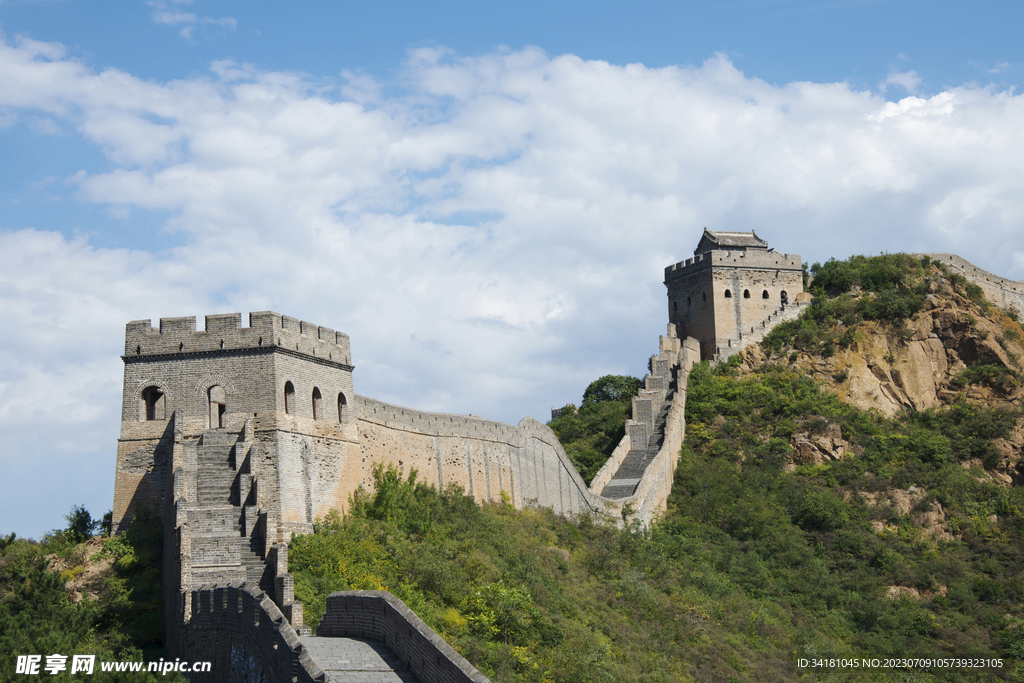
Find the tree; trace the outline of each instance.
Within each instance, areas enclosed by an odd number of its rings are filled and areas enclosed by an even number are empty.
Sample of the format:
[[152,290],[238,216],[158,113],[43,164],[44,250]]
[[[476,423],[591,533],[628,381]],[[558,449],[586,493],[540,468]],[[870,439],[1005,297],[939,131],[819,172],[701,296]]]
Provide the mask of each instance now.
[[633,396],[637,395],[641,385],[641,380],[630,376],[612,375],[606,375],[591,383],[584,392],[582,406],[584,408],[600,402],[619,402],[628,403]]
[[77,505],[72,507],[71,511],[64,517],[69,526],[63,531],[68,540],[75,543],[79,543],[91,537],[101,522],[92,520],[90,513],[85,509],[84,505]]

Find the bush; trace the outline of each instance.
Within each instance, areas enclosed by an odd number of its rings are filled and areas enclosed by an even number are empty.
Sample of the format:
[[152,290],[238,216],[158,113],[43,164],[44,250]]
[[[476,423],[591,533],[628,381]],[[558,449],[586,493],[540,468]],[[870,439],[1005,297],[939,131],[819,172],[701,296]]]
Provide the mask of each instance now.
[[[870,257],[854,256],[844,261],[831,260],[823,264],[815,263],[810,270],[814,277],[809,288],[813,296],[811,304],[798,320],[779,324],[762,341],[762,347],[773,354],[786,345],[827,356],[834,355],[836,347],[849,348],[856,339],[855,329],[861,321],[874,320],[888,324],[897,332],[906,326],[902,323],[920,310],[927,296],[928,284],[924,277],[930,264],[905,254],[895,254]],[[862,294],[856,296],[852,293],[855,286],[861,288]],[[836,328],[840,325],[847,328],[840,333]]]
[[846,509],[846,504],[833,493],[826,491],[820,491],[809,494],[805,497],[797,516],[800,526],[806,529],[829,531],[843,528],[849,521],[850,517]]
[[100,521],[94,521],[88,511],[83,505],[77,505],[72,507],[71,511],[64,518],[69,524],[63,532],[66,538],[73,543],[79,543],[92,537],[93,534],[100,525]]
[[1020,385],[1020,374],[1005,366],[990,364],[975,364],[966,368],[955,376],[950,383],[954,388],[963,388],[972,384],[985,385],[1004,393],[1009,393]]
[[607,375],[591,383],[584,393],[581,407],[578,411],[567,405],[559,417],[553,419],[549,424],[583,479],[588,485],[610,456],[625,434],[625,423],[631,411],[631,400],[639,391],[641,380],[627,376]]

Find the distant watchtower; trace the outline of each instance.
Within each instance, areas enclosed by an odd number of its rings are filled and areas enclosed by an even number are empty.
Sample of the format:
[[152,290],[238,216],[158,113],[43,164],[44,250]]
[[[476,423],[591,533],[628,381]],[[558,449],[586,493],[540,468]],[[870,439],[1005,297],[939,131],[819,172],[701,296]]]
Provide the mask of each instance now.
[[668,292],[669,322],[676,324],[679,338],[690,336],[700,341],[702,359],[711,359],[723,348],[734,347],[755,328],[771,320],[786,303],[795,302],[796,295],[803,291],[802,264],[800,255],[778,253],[754,232],[732,232],[710,231],[705,229],[692,258],[669,266],[665,270],[665,282]]

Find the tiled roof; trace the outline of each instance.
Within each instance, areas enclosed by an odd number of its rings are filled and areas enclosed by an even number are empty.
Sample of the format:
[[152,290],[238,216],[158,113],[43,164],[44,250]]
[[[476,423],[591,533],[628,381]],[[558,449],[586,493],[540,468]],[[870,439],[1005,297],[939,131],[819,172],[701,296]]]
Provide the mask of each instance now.
[[747,247],[768,248],[768,243],[757,236],[755,232],[740,232],[710,231],[705,229],[702,239],[706,238],[711,242],[718,246],[725,247]]

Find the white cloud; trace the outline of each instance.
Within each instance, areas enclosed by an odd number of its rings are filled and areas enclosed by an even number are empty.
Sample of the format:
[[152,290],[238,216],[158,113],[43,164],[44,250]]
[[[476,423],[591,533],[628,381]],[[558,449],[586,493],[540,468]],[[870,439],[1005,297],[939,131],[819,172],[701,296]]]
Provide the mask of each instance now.
[[[159,84],[116,70],[98,72],[65,57],[59,44],[0,44],[0,105],[9,117],[51,118],[105,152],[108,168],[90,168],[68,179],[83,201],[107,206],[123,217],[135,208],[165,211],[181,246],[161,254],[96,248],[87,241],[10,226],[0,245],[0,307],[11,312],[0,389],[0,431],[26,448],[63,452],[48,423],[84,431],[89,453],[111,450],[120,398],[117,362],[124,322],[137,318],[272,309],[343,330],[351,334],[358,392],[416,407],[479,414],[512,421],[576,399],[589,381],[607,372],[641,374],[664,326],[662,267],[690,254],[702,227],[757,230],[776,247],[815,260],[857,252],[951,249],[1005,276],[1024,276],[1021,242],[1024,135],[1022,96],[989,88],[962,87],[894,102],[843,83],[770,84],[742,73],[722,54],[697,67],[620,66],[530,49],[465,58],[440,49],[413,50],[398,82],[386,84],[344,71],[339,82],[222,61],[211,63],[211,75]],[[915,91],[921,79],[909,71],[889,81]],[[51,401],[50,386],[68,386],[78,398]]]
[[30,124],[30,128],[36,132],[45,135],[59,136],[62,132],[59,126],[50,118],[34,119]]
[[154,8],[152,15],[154,23],[172,26],[184,25],[179,31],[179,35],[185,39],[191,41],[197,26],[219,27],[233,32],[237,26],[237,21],[232,17],[213,18],[209,17],[199,17],[195,13],[182,11],[173,5],[180,4],[191,4],[191,2],[182,2],[178,0],[172,0],[170,4],[163,0],[151,0],[147,3]]
[[904,72],[894,72],[890,74],[882,84],[880,84],[880,88],[884,93],[889,85],[896,85],[902,88],[910,94],[916,94],[921,83],[921,79],[915,71],[911,70]]
[[[197,21],[197,17],[194,13],[190,13],[173,10],[158,9],[153,15],[153,22],[160,24],[174,25],[181,24],[193,24]],[[163,3],[150,3],[158,6]]]

